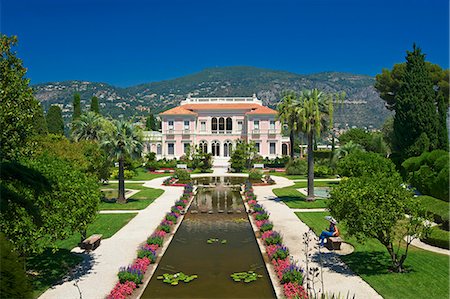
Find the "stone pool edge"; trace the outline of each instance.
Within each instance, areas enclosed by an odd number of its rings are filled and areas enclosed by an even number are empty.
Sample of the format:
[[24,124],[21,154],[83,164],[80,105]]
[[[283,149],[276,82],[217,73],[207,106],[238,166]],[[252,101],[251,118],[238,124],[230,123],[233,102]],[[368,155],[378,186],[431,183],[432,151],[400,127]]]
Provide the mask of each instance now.
[[[160,262],[169,246],[177,231],[179,227],[182,223],[184,219],[185,214],[183,214],[178,218],[177,224],[175,226],[168,239],[164,242],[160,252],[154,264],[150,264],[145,275],[145,279],[139,289],[136,289],[131,296],[127,297],[130,299],[140,299],[148,285],[156,270]],[[196,185],[193,190],[193,194],[185,208],[185,212],[186,214],[188,210],[193,201],[193,200],[197,193],[198,188]],[[144,242],[141,244],[145,244],[145,240]]]
[[284,298],[284,292],[283,287],[279,281],[278,277],[274,269],[272,264],[270,262],[267,254],[266,249],[260,238],[257,237],[257,233],[259,230],[256,225],[253,218],[248,212],[251,209],[245,199],[244,192],[241,186],[240,194],[244,204],[246,211],[247,216],[249,220],[254,233],[255,238],[258,245],[263,258],[264,263],[274,290],[275,294],[278,299]]

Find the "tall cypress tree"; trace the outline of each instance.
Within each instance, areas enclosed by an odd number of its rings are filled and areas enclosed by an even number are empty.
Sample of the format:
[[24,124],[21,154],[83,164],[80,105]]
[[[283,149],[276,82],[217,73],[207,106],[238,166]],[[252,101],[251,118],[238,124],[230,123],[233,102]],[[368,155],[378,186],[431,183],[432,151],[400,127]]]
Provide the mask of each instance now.
[[33,121],[35,133],[39,135],[44,135],[48,134],[48,129],[46,119],[44,116],[43,108],[41,105],[37,110],[35,114],[33,116]]
[[[407,51],[406,61],[406,68],[402,83],[396,97],[394,124],[394,129],[395,141],[394,148],[402,160],[412,156],[420,155],[423,151],[432,150],[438,148],[438,124],[437,111],[435,103],[436,94],[433,88],[433,84],[430,74],[425,65],[425,55],[421,53],[421,49],[414,44],[412,52]],[[429,143],[423,141],[429,139]]]
[[81,115],[82,112],[81,107],[81,103],[80,96],[77,92],[75,95],[74,93],[73,106],[73,113],[72,120],[74,120],[78,119]]
[[53,105],[52,105],[48,111],[47,114],[46,118],[48,127],[48,132],[52,134],[57,134],[64,135],[64,124],[62,116],[62,112],[59,106]]
[[90,111],[94,112],[98,114],[100,114],[99,109],[99,102],[97,97],[95,96],[94,95],[91,99]]
[[156,131],[157,129],[156,121],[152,113],[147,117],[146,122],[146,129],[150,131]]

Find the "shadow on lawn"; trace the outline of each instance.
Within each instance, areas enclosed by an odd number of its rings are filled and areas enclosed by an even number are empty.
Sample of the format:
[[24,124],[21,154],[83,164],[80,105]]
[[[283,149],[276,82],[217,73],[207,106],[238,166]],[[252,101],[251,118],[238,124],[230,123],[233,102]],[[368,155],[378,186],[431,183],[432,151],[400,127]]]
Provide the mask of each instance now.
[[36,255],[27,259],[27,268],[29,273],[33,273],[31,280],[32,281],[33,289],[38,292],[43,291],[52,285],[61,284],[67,281],[74,281],[90,272],[94,264],[94,260],[90,254],[84,253],[79,254],[73,253],[66,249],[60,249],[55,252],[53,252],[51,248],[47,248],[42,254]]

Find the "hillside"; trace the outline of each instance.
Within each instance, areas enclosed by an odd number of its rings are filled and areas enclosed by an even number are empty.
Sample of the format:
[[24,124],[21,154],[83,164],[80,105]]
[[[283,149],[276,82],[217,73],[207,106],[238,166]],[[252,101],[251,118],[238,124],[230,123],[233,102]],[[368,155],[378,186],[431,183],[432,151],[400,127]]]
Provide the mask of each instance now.
[[84,106],[89,105],[91,96],[96,95],[100,100],[101,108],[104,114],[114,117],[123,116],[146,116],[149,112],[158,113],[175,106],[190,93],[193,96],[250,96],[254,93],[268,106],[275,107],[281,97],[282,92],[286,90],[293,90],[297,91],[314,88],[329,92],[339,92],[344,91],[347,95],[344,106],[336,111],[335,122],[340,128],[344,125],[366,127],[372,126],[376,128],[380,127],[389,113],[373,87],[374,77],[344,73],[332,72],[304,75],[245,66],[209,68],[199,72],[175,79],[138,85],[126,88],[119,88],[103,83],[76,81],[57,82],[34,85],[36,98],[42,103],[46,111],[51,104],[61,104],[66,121],[70,119],[71,114],[73,93],[79,92]]

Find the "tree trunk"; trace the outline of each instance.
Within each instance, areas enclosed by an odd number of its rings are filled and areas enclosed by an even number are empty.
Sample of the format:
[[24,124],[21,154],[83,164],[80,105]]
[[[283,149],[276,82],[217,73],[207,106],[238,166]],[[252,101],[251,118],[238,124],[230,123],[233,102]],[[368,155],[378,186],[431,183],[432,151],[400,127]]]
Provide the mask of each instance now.
[[308,151],[307,153],[308,157],[307,156],[308,164],[308,177],[307,196],[306,201],[313,201],[315,200],[314,193],[314,157],[313,148],[314,136],[314,132],[308,132],[307,134],[308,140],[308,146],[307,144]]
[[303,159],[304,157],[303,141],[303,133],[300,139],[300,158]]
[[291,159],[294,159],[294,132],[292,128],[291,127],[290,133],[290,137],[289,135],[290,141],[290,155]]
[[126,203],[125,192],[124,173],[124,160],[122,156],[119,160],[119,164],[118,181],[119,179],[118,188],[118,194],[117,203],[125,204]]
[[406,258],[406,256],[399,261],[398,258],[398,257],[394,251],[394,249],[392,243],[388,243],[387,245],[385,244],[386,247],[391,258],[392,266],[392,270],[395,272],[399,273],[404,272],[403,265],[403,263]]

